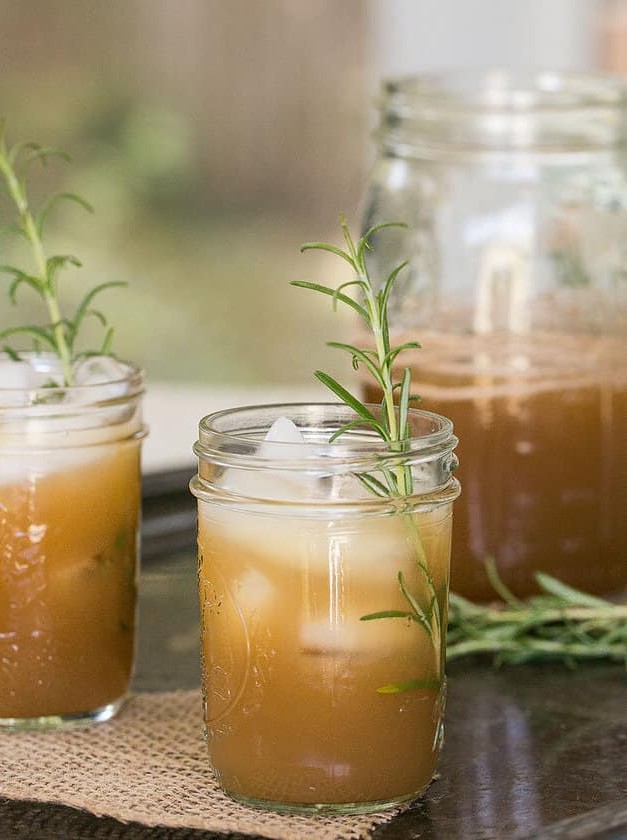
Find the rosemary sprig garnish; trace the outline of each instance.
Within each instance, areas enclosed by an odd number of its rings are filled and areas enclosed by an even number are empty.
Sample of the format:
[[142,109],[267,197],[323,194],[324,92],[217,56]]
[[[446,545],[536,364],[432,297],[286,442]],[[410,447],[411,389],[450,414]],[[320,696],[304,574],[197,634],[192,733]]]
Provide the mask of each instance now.
[[[386,222],[370,228],[355,244],[349,230],[345,217],[341,214],[340,222],[347,250],[327,243],[311,242],[301,245],[301,251],[320,250],[332,253],[346,261],[352,269],[355,276],[335,289],[324,285],[303,281],[293,281],[292,285],[320,292],[331,297],[335,309],[339,302],[349,306],[359,315],[372,335],[375,348],[362,348],[342,342],[328,342],[329,346],[350,353],[355,370],[362,364],[375,379],[383,394],[381,415],[377,418],[365,404],[330,375],[320,370],[315,371],[316,377],[357,414],[358,419],[338,429],[332,440],[359,426],[369,426],[385,441],[402,451],[401,443],[409,438],[408,409],[411,403],[421,398],[411,393],[411,370],[405,367],[400,382],[393,382],[392,367],[397,358],[404,350],[420,348],[418,341],[410,341],[394,347],[390,343],[388,316],[388,302],[395,280],[408,261],[402,262],[392,271],[379,289],[375,289],[366,264],[366,253],[373,249],[369,241],[374,233],[385,228],[407,226],[399,222]],[[411,473],[406,468],[384,472],[386,486],[372,477],[366,476],[364,482],[371,491],[380,495],[407,496],[412,492]],[[359,292],[359,298],[346,293],[349,287]],[[395,406],[395,393],[398,389],[399,395]]]
[[557,660],[571,666],[578,660],[607,659],[624,662],[627,668],[627,604],[616,604],[573,588],[544,573],[536,573],[536,579],[542,593],[523,601],[513,595],[499,577],[493,560],[486,562],[488,574],[497,594],[503,601],[502,606],[478,605],[454,593],[449,596],[449,615],[447,657],[449,661],[466,656],[481,654],[491,656],[494,664],[518,664],[548,660]]
[[[46,348],[56,354],[60,361],[65,386],[73,384],[72,364],[79,356],[97,354],[107,355],[110,351],[113,331],[100,310],[92,308],[93,299],[107,288],[127,285],[120,282],[105,282],[87,292],[77,307],[72,318],[63,317],[58,292],[58,272],[67,267],[81,267],[81,262],[72,254],[48,255],[43,242],[44,225],[53,206],[61,200],[72,201],[92,213],[92,206],[81,196],[68,192],[57,192],[47,198],[36,213],[31,209],[26,191],[26,172],[29,164],[40,160],[44,165],[51,156],[70,161],[64,152],[34,143],[17,143],[11,147],[6,145],[4,121],[0,119],[0,177],[3,190],[15,206],[17,213],[17,223],[0,228],[0,234],[15,234],[26,240],[31,250],[34,268],[27,271],[13,265],[0,264],[0,271],[13,277],[8,292],[11,303],[16,304],[18,290],[23,286],[31,289],[43,302],[49,318],[49,324],[11,327],[0,332],[0,342],[17,335],[27,336],[32,341],[34,349]],[[76,351],[76,340],[80,328],[87,317],[96,318],[104,328],[105,334],[101,347],[92,353]],[[6,343],[3,348],[12,359],[19,359],[19,352]]]
[[[388,302],[394,283],[408,261],[402,262],[394,268],[377,290],[366,265],[366,253],[372,249],[370,238],[381,229],[407,225],[399,222],[387,222],[371,227],[355,244],[345,218],[341,214],[340,219],[346,250],[328,243],[310,242],[303,245],[300,251],[319,250],[330,252],[346,261],[353,271],[353,278],[335,288],[306,281],[294,281],[292,285],[322,293],[332,298],[334,310],[340,302],[350,307],[359,315],[372,335],[374,347],[359,347],[341,342],[329,342],[329,346],[350,353],[355,370],[361,365],[369,371],[383,393],[380,415],[376,416],[368,406],[327,373],[317,370],[315,376],[357,415],[356,419],[339,428],[330,439],[334,440],[356,428],[369,427],[382,439],[390,444],[391,451],[401,453],[410,437],[408,414],[411,403],[421,398],[411,393],[411,370],[406,366],[399,382],[393,380],[393,366],[402,351],[420,348],[418,341],[411,341],[395,346],[391,346],[388,316]],[[387,610],[361,616],[363,621],[401,618],[410,620],[428,634],[434,650],[434,678],[391,683],[379,688],[380,693],[388,694],[441,685],[443,673],[443,651],[442,616],[434,583],[429,570],[428,560],[414,517],[408,513],[408,526],[415,551],[416,566],[426,586],[424,602],[409,590],[403,572],[397,574],[399,589],[409,608],[405,611]],[[377,496],[404,499],[411,495],[413,488],[412,474],[409,467],[402,465],[383,469],[383,482],[371,474],[356,475],[362,485]],[[358,292],[358,297],[346,292],[349,288]]]

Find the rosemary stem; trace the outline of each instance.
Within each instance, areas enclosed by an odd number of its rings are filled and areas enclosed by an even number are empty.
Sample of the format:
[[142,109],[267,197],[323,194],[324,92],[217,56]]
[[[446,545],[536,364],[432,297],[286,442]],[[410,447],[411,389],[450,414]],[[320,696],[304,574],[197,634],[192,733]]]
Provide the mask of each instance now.
[[71,354],[66,339],[63,327],[62,318],[56,297],[50,288],[47,273],[47,262],[41,239],[38,233],[31,213],[27,210],[23,217],[24,227],[35,254],[37,264],[42,280],[42,293],[49,313],[58,353],[61,363],[64,381],[67,386],[72,385],[73,377],[71,362]]
[[[585,620],[593,622],[599,621],[604,622],[609,619],[620,620],[627,620],[627,605],[612,605],[605,608],[577,607],[556,607],[534,611],[532,607],[525,610],[499,610],[478,608],[465,615],[468,620],[472,622],[473,618],[482,619],[493,624],[546,624],[563,621],[574,620],[572,621]],[[459,613],[464,616],[464,610]]]
[[28,204],[26,193],[7,157],[6,148],[3,142],[0,155],[0,171],[4,177],[11,197],[17,207],[23,232],[32,246],[37,273],[36,280],[47,307],[59,358],[61,363],[64,381],[65,385],[71,385],[73,380],[71,361],[71,354],[65,336],[61,315],[56,297],[49,285],[48,264],[42,241]]
[[[399,443],[401,431],[398,426],[396,410],[394,402],[394,386],[391,374],[390,366],[386,360],[389,349],[385,344],[383,327],[375,296],[372,291],[372,286],[367,271],[357,270],[357,278],[364,285],[366,308],[370,317],[379,369],[383,382],[383,406],[386,416],[390,440],[392,444]],[[393,469],[397,491],[400,496],[410,495],[411,489],[406,470],[401,466]]]
[[474,654],[489,653],[501,653],[505,652],[553,655],[566,656],[581,658],[606,658],[625,659],[625,646],[601,644],[566,643],[559,641],[526,638],[523,642],[494,639],[482,638],[474,640],[469,640],[450,644],[447,648],[447,660],[451,661],[457,658]]

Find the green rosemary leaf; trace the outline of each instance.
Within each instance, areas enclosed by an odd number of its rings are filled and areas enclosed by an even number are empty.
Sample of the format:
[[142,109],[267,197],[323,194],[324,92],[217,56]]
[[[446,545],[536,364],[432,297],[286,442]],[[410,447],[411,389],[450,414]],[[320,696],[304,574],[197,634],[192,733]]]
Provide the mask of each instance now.
[[415,622],[419,620],[413,612],[398,610],[385,610],[365,615],[360,617],[360,621],[367,621],[391,618],[399,618],[410,619]]
[[0,265],[0,272],[11,274],[14,278],[9,287],[8,295],[12,304],[16,305],[16,296],[18,288],[22,285],[31,286],[39,295],[40,287],[38,278],[28,274],[17,268],[6,265]]
[[403,351],[415,349],[421,349],[421,344],[416,341],[408,341],[391,349],[384,359],[384,364],[390,367],[396,359]]
[[92,205],[82,197],[74,193],[68,192],[58,192],[53,194],[45,201],[40,209],[35,216],[36,229],[40,237],[42,236],[45,223],[49,214],[53,208],[61,200],[70,201],[79,205],[88,212],[93,213],[94,209]]
[[342,302],[351,307],[358,313],[367,324],[369,323],[368,315],[364,307],[350,297],[346,295],[337,292],[337,290],[318,284],[305,281],[292,281],[290,285],[311,290],[320,292]]
[[383,229],[397,227],[406,229],[408,227],[405,222],[391,221],[377,224],[369,228],[362,236],[358,245],[357,252],[357,256],[360,263],[363,267],[365,256],[365,250],[372,251],[372,246],[370,240],[375,233]]
[[378,296],[379,316],[383,322],[387,320],[387,310],[389,301],[389,297],[394,284],[399,274],[409,263],[407,260],[400,264],[391,272]]
[[362,239],[369,242],[374,233],[387,228],[395,228],[408,229],[408,223],[401,221],[388,221],[379,223],[372,226],[363,234]]
[[[98,285],[89,291],[84,297],[76,309],[70,329],[70,333],[73,341],[84,319],[88,313],[90,305],[96,296],[108,288],[123,287],[127,286],[126,282],[118,281],[109,281]],[[106,319],[101,322],[106,326]]]
[[377,430],[383,439],[386,439],[386,430],[367,407],[330,375],[322,371],[316,371],[315,376],[327,387],[347,405],[353,409],[359,416]]
[[503,582],[498,574],[495,561],[493,557],[487,557],[485,563],[486,573],[493,588],[500,598],[506,603],[513,606],[521,606],[523,602],[516,598]]
[[410,396],[411,380],[411,372],[409,368],[405,368],[404,370],[399,399],[399,436],[402,440],[408,436],[408,416]]
[[104,315],[100,310],[91,308],[85,311],[84,318],[90,317],[95,319],[99,322],[101,326],[106,327],[107,325],[107,320]]
[[111,351],[112,340],[114,333],[114,329],[111,325],[107,330],[104,337],[100,350],[100,355],[109,355]]
[[359,267],[356,260],[357,256],[357,250],[354,244],[349,228],[347,220],[343,213],[340,213],[339,218],[344,239],[347,246],[349,255],[350,255],[353,266],[358,273]]
[[377,688],[377,692],[383,694],[394,694],[411,691],[422,690],[439,690],[441,683],[438,679],[413,679],[413,680],[394,682]]
[[536,580],[544,591],[554,596],[562,599],[569,604],[578,604],[582,606],[597,607],[606,607],[610,605],[608,601],[588,594],[571,587],[544,573],[539,572],[535,576]]
[[23,238],[27,239],[27,235],[21,226],[16,224],[17,225],[10,225],[0,226],[0,236],[11,235],[19,236]]
[[10,345],[3,345],[3,350],[9,358],[10,360],[18,362],[21,361],[21,357],[19,355]]
[[33,279],[37,284],[38,279],[18,268],[7,264],[0,264],[0,272],[10,274],[16,277],[20,277]]
[[17,301],[16,296],[18,288],[23,284],[29,286],[39,293],[39,287],[36,279],[21,272],[20,275],[16,276],[10,286],[8,294],[12,304],[16,305]]
[[461,617],[467,614],[474,615],[481,614],[482,608],[471,601],[451,591],[449,595],[449,605],[452,611],[456,611]]
[[429,617],[424,609],[420,605],[416,599],[407,588],[402,572],[398,572],[397,578],[402,594],[410,605],[419,622],[433,639],[433,631]]
[[376,363],[369,352],[364,350],[342,342],[333,342],[327,342],[327,346],[334,348],[343,350],[347,352],[355,359],[366,367],[380,387],[384,388],[385,384]]
[[[7,160],[12,167],[16,162],[18,157],[26,150],[30,150],[38,148],[38,144],[28,141],[22,141],[15,143],[7,152],[5,147],[5,149]],[[3,118],[0,122],[0,136],[2,139],[2,144],[4,148],[5,122]]]
[[329,439],[329,443],[333,443],[341,436],[354,429],[363,429],[364,425],[372,427],[372,423],[366,419],[360,418],[360,419],[344,424],[331,435]]
[[314,242],[303,243],[300,250],[304,252],[308,250],[322,250],[336,255],[345,260],[355,269],[355,266],[353,257],[338,247],[326,243]]
[[69,265],[76,267],[82,267],[82,264],[78,258],[70,254],[65,255],[55,255],[48,258],[46,262],[47,268],[47,276],[53,280],[59,270],[60,269]]
[[36,144],[26,144],[24,148],[30,148],[30,151],[24,155],[24,164],[39,160],[46,166],[48,159],[52,157],[57,158],[69,163],[71,160],[70,156],[64,151],[53,147],[43,147]]
[[390,487],[384,484],[371,474],[366,473],[356,474],[357,478],[364,487],[370,492],[377,496],[384,498],[389,497],[390,493]]
[[359,280],[351,280],[341,284],[335,289],[333,297],[333,306],[335,311],[337,307],[337,303],[340,298],[340,294],[342,293],[342,290],[348,287],[357,286],[363,289],[365,288],[364,283]]
[[46,328],[34,325],[28,325],[16,327],[8,328],[0,332],[0,342],[11,336],[18,335],[24,335],[29,336],[41,341],[52,349],[56,348],[54,337]]
[[[385,361],[391,351],[390,342],[389,325],[387,317],[385,317],[381,320],[380,327],[380,332],[382,347],[382,352],[383,358],[381,363],[382,369],[389,368]],[[390,377],[390,382],[393,391],[393,384]]]

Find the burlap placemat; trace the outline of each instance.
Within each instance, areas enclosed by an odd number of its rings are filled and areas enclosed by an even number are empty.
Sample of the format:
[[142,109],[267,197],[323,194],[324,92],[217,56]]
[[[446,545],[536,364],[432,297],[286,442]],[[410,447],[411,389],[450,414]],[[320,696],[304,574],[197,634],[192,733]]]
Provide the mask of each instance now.
[[135,694],[117,718],[104,724],[61,732],[0,732],[0,795],[11,798],[64,804],[123,821],[134,821],[150,826],[203,829],[221,833],[235,832],[260,835],[278,840],[338,840],[369,837],[375,826],[391,819],[398,810],[351,817],[284,815],[249,808],[231,801],[217,786],[211,772],[202,732],[200,691]]

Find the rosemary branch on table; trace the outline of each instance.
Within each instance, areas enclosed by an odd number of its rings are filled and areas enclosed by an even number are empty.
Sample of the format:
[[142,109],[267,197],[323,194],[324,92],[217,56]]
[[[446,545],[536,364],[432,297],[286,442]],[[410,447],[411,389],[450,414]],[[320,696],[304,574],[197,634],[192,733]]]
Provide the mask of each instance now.
[[490,655],[495,665],[507,664],[514,665],[545,660],[560,661],[572,667],[580,660],[607,659],[627,663],[627,604],[618,604],[573,588],[544,573],[537,573],[535,577],[542,594],[522,600],[514,596],[500,579],[493,560],[488,560],[485,566],[496,594],[502,601],[498,604],[482,605],[474,603],[454,593],[450,592],[447,652],[447,661],[478,654]]

